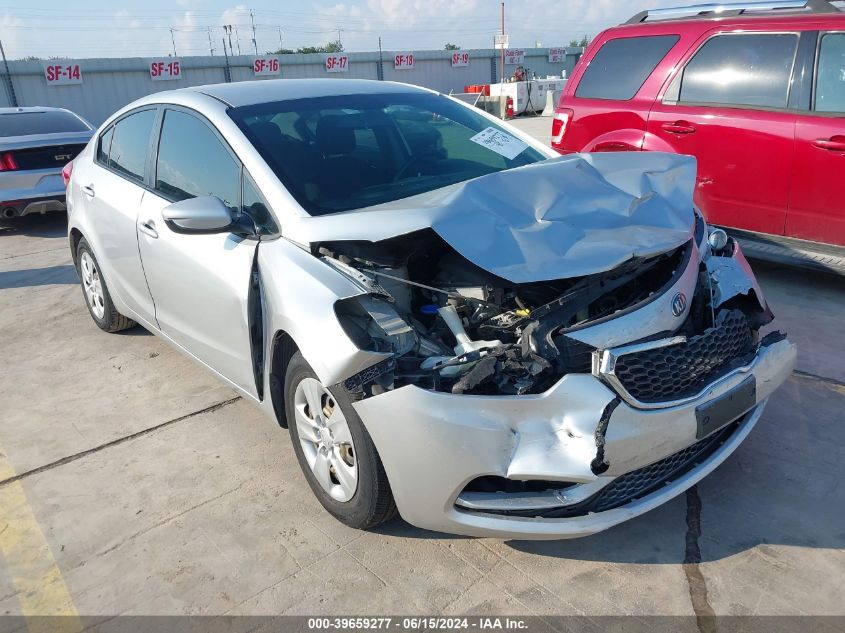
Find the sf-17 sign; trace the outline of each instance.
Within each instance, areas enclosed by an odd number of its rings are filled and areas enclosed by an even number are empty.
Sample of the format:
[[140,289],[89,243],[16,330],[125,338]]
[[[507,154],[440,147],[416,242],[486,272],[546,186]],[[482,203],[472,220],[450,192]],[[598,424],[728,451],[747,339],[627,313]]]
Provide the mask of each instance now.
[[327,72],[335,73],[336,72],[348,72],[348,56],[346,55],[330,54],[326,56],[325,68]]

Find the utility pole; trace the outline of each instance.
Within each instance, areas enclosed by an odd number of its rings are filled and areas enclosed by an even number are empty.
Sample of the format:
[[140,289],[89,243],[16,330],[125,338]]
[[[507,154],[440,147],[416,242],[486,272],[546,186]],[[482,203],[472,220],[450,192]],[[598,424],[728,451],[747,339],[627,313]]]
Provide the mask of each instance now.
[[174,57],[178,57],[175,43],[174,30],[170,27],[170,32],[172,41],[173,49],[173,55]]
[[[224,27],[224,31],[228,31],[229,50],[229,54],[233,56],[232,39],[232,25],[227,25],[225,26]],[[225,38],[224,40],[224,46],[225,44]]]
[[282,31],[280,27],[278,27],[278,31],[280,47],[279,50],[281,51],[283,50],[283,46]]
[[337,42],[339,46],[342,46],[341,41],[341,32],[344,30],[338,26],[337,28],[336,26],[337,34],[338,32]]
[[250,10],[250,15],[253,35],[252,40],[254,47],[255,54],[257,57],[258,52],[256,36],[256,31],[254,21],[254,15],[252,10]]
[[5,72],[6,86],[9,93],[10,103],[13,107],[18,107],[19,105],[12,81],[10,72],[4,49],[1,40],[0,42],[0,54],[2,54],[2,59],[4,64]]
[[210,53],[211,56],[214,56],[214,49],[212,44],[211,33],[211,27],[207,27],[208,40]]
[[[504,41],[501,48],[501,83],[504,83],[505,77],[505,56]],[[503,37],[505,34],[505,3],[503,0],[501,3],[501,33]]]
[[241,55],[241,52],[239,38],[239,33],[236,25],[234,28],[235,29],[236,41],[238,48],[238,55]]
[[383,68],[382,45],[382,41],[380,35],[378,39],[379,53],[379,61],[377,77],[379,81],[384,79],[383,74]]

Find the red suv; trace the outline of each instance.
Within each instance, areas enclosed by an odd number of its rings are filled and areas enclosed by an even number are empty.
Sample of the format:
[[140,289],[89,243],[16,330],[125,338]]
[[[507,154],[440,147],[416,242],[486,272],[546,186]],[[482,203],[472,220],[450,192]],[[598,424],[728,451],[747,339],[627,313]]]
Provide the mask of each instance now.
[[748,254],[770,259],[787,260],[845,271],[845,110],[845,14],[832,3],[816,0],[737,3],[640,12],[625,24],[608,29],[595,38],[576,66],[562,94],[552,125],[552,145],[559,153],[646,150],[666,151],[694,155],[698,161],[696,201],[710,222],[734,229]]

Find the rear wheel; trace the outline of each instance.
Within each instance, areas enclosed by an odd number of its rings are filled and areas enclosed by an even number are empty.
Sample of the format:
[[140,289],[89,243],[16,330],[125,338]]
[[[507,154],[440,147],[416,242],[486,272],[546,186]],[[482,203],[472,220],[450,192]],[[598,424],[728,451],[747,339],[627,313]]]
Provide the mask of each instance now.
[[285,412],[296,456],[312,491],[326,510],[346,525],[361,529],[369,528],[392,518],[396,512],[391,490],[382,464],[371,438],[352,407],[347,403],[341,404],[321,382],[300,353],[296,351],[288,366],[285,381]]
[[108,332],[115,332],[135,326],[135,322],[119,313],[114,306],[105,281],[102,277],[98,262],[86,240],[82,237],[77,247],[77,267],[83,293],[91,317],[100,328]]

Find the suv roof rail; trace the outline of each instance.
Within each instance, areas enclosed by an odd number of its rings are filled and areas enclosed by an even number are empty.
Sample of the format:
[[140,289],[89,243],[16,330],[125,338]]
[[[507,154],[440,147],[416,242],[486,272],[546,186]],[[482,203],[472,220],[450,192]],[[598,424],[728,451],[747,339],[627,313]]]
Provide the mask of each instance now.
[[840,9],[833,3],[837,0],[759,0],[750,2],[732,3],[711,3],[695,5],[647,10],[637,13],[624,24],[633,24],[656,20],[667,20],[681,18],[706,17],[737,15],[741,15],[747,12],[776,12],[829,13],[840,13]]

